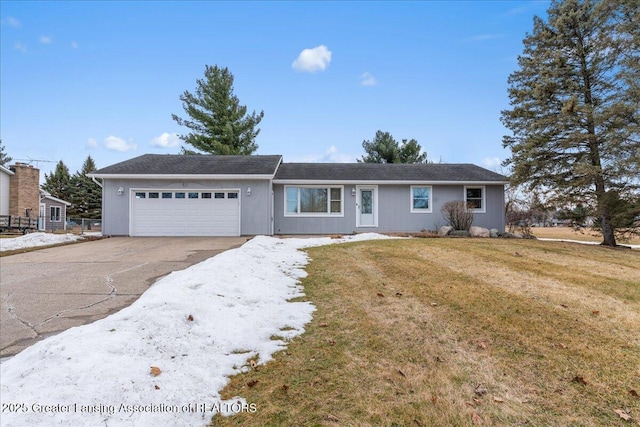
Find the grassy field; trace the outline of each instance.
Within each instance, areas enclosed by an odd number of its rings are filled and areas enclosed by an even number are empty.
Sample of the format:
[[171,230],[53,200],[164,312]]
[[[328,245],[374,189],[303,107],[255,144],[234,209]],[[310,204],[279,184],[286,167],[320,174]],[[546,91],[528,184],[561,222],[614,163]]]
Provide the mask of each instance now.
[[225,399],[240,395],[256,405],[256,412],[212,419],[213,426],[605,426],[640,425],[640,252],[567,243],[493,239],[410,239],[334,245],[310,249],[309,275],[303,282],[307,298],[318,308],[307,330],[269,363],[233,378],[222,394]]

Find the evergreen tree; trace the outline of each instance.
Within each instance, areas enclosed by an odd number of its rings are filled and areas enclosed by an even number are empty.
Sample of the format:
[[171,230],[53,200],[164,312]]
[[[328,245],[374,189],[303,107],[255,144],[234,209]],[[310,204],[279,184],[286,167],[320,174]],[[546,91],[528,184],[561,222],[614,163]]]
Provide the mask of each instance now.
[[403,139],[401,145],[394,139],[389,132],[383,132],[379,129],[372,141],[366,140],[361,144],[366,153],[362,158],[357,160],[358,162],[371,163],[427,163],[427,153],[422,153],[421,147],[415,139],[407,140]]
[[45,174],[45,181],[41,188],[53,196],[66,201],[70,201],[71,193],[71,188],[70,184],[71,178],[68,167],[64,163],[63,161],[59,161],[56,166],[55,171],[51,174]]
[[264,112],[247,114],[247,107],[239,104],[238,98],[234,95],[233,88],[234,77],[227,68],[206,66],[204,79],[198,79],[195,95],[186,90],[180,97],[184,110],[191,119],[183,119],[173,113],[172,117],[179,125],[188,127],[192,131],[188,134],[179,137],[198,151],[195,152],[183,146],[182,151],[186,154],[208,153],[222,155],[249,155],[255,152],[258,147],[254,140],[261,130],[256,127],[264,117]]
[[4,144],[3,146],[2,141],[0,138],[0,165],[4,166],[6,167],[13,159],[6,154]]
[[102,192],[100,186],[95,183],[92,179],[86,175],[97,170],[94,160],[89,155],[83,164],[82,169],[75,174],[71,179],[71,192],[70,201],[72,205],[69,209],[70,214],[67,215],[79,218],[87,218],[96,219],[101,218],[101,214]]
[[612,221],[612,205],[617,198],[608,196],[608,192],[629,191],[638,186],[640,163],[640,98],[638,94],[639,57],[637,0],[616,0],[601,2],[586,0],[553,1],[548,11],[548,21],[534,16],[533,32],[525,37],[523,54],[518,58],[519,68],[508,79],[511,109],[502,112],[502,122],[513,134],[503,137],[503,146],[511,148],[511,155],[504,164],[512,167],[513,184],[525,183],[530,191],[536,188],[548,191],[549,201],[559,206],[594,205],[605,245],[616,246],[615,225]]

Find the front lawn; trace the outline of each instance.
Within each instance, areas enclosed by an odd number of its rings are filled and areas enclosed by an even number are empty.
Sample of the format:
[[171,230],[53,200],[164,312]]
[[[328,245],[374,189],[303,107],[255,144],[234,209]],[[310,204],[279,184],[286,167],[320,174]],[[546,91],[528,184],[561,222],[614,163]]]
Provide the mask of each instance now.
[[292,341],[286,351],[275,354],[275,360],[232,379],[221,397],[243,396],[257,410],[229,417],[215,417],[212,426],[434,426],[494,425],[499,426],[629,426],[640,422],[640,252],[566,243],[494,239],[404,239],[332,245],[309,249],[308,277],[302,281],[307,297],[318,308],[304,334]]

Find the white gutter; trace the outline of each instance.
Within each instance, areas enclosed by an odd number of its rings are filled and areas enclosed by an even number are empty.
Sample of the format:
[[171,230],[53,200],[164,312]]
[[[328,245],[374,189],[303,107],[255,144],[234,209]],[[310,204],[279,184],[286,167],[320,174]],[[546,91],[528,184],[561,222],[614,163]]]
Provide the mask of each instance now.
[[504,185],[509,183],[506,181],[431,181],[409,180],[377,180],[373,179],[369,180],[311,180],[281,179],[274,179],[273,184],[298,184],[302,185],[307,184],[349,184],[347,185],[356,184],[397,185],[470,185]]
[[91,176],[92,181],[97,184],[100,188],[103,188],[103,185],[99,182],[97,180],[95,176],[91,175],[88,176]]
[[201,174],[90,174],[88,176],[93,178],[112,179],[147,179],[170,180],[197,180],[248,180],[252,179],[257,180],[273,180],[274,174]]

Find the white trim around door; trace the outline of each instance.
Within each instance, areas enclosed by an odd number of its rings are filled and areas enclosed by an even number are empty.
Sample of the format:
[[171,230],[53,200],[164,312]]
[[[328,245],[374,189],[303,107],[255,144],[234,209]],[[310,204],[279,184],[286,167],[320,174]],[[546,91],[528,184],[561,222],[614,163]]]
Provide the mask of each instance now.
[[45,203],[41,203],[39,204],[39,208],[38,227],[39,231],[45,231],[46,229],[46,205]]
[[374,185],[356,185],[356,227],[369,227],[373,228],[378,227],[378,187]]

